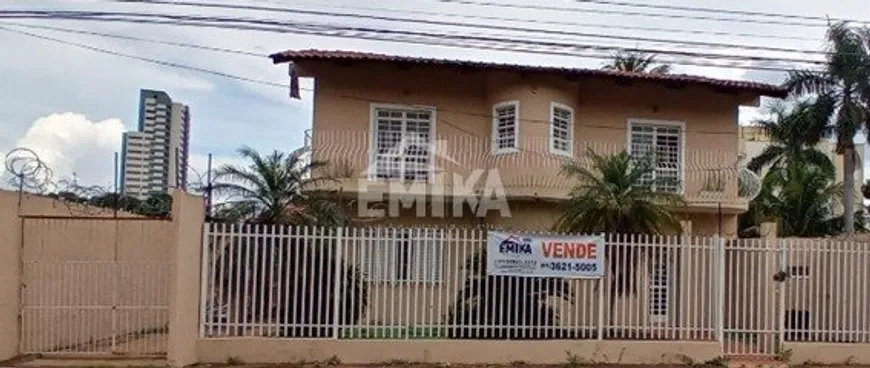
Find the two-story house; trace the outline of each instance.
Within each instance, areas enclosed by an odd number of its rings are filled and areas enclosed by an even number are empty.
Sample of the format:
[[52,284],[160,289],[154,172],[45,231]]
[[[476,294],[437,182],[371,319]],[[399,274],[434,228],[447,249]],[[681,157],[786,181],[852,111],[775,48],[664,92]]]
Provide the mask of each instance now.
[[[736,236],[738,214],[747,210],[748,200],[740,195],[738,106],[758,106],[760,96],[784,97],[787,91],[781,87],[752,82],[723,80],[695,76],[634,73],[589,69],[515,65],[338,51],[305,50],[280,52],[271,56],[275,63],[290,63],[291,76],[314,78],[312,158],[329,162],[327,169],[314,175],[328,175],[338,179],[336,186],[346,195],[358,196],[364,202],[383,197],[383,221],[391,224],[460,225],[483,224],[516,229],[547,230],[561,213],[560,205],[576,182],[559,174],[566,158],[589,164],[589,150],[605,154],[626,150],[633,155],[652,154],[655,162],[655,176],[674,180],[670,184],[655,189],[683,194],[688,204],[684,209],[692,234]],[[506,198],[509,214],[491,203],[481,218],[481,199],[495,199]],[[397,212],[389,210],[390,197],[403,197]],[[457,213],[454,203],[464,201],[462,214]],[[406,200],[416,195],[423,203]]]

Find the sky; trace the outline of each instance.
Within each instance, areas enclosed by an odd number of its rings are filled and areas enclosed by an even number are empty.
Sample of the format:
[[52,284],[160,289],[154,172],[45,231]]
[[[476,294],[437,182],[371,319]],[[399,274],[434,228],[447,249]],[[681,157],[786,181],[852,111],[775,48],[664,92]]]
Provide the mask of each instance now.
[[[73,178],[84,184],[112,187],[114,154],[120,150],[122,132],[136,129],[139,89],[165,90],[174,100],[191,106],[191,181],[206,171],[206,156],[213,153],[216,165],[239,163],[234,151],[245,144],[260,151],[290,151],[303,145],[305,132],[312,124],[312,92],[303,90],[301,100],[290,99],[287,88],[255,84],[104,54],[0,30],[0,125],[0,155],[20,146],[34,150],[54,174],[55,181]],[[158,25],[49,20],[20,20],[15,23],[58,27],[251,51],[264,56],[236,55],[95,36],[36,29],[21,29],[29,32],[124,53],[213,70],[254,79],[284,84],[288,82],[286,65],[274,66],[264,55],[288,49],[337,49],[432,57],[455,58],[527,64],[598,68],[604,61],[597,59],[421,45],[289,34]],[[439,2],[435,0],[400,1],[388,0],[291,0],[278,1],[236,0],[228,3],[372,14],[406,18],[512,26],[635,37],[643,37],[821,50],[825,28],[597,14],[575,11],[545,11]],[[1,10],[89,10],[170,13],[299,20],[419,30],[520,35],[509,32],[451,28],[350,18],[332,18],[286,13],[192,8],[149,4],[119,4],[93,0],[0,0]],[[728,1],[700,0],[641,1],[624,0],[641,4],[666,4],[842,18],[868,13],[867,0],[841,0],[828,2],[809,0]],[[676,65],[673,72],[721,78],[780,83],[786,75],[778,72]],[[767,38],[603,29],[588,23],[771,35]],[[533,4],[569,8],[643,10],[562,0],[540,0]],[[688,48],[627,41],[588,40],[574,38],[575,42],[588,42],[629,47]],[[540,21],[568,23],[563,25],[533,24],[488,20],[479,17],[506,17]],[[735,48],[714,51],[751,56],[783,56],[769,52]],[[741,107],[740,122],[745,124],[763,115],[759,109]],[[521,4],[518,0],[490,0],[508,4]],[[312,87],[312,80],[302,80],[302,87]],[[0,19],[0,27],[10,27],[7,22]]]

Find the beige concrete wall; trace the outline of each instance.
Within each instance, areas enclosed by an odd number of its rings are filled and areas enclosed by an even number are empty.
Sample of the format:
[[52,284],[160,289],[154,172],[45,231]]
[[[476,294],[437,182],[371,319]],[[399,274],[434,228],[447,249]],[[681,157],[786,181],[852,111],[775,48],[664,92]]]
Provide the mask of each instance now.
[[225,363],[231,356],[249,363],[281,363],[307,361],[324,361],[334,357],[346,364],[375,364],[398,360],[416,362],[472,364],[477,363],[506,364],[519,361],[535,364],[565,364],[571,356],[576,356],[579,364],[591,363],[630,364],[685,363],[684,356],[697,361],[705,361],[721,355],[720,344],[713,342],[684,342],[592,341],[529,341],[421,340],[389,341],[295,340],[256,338],[235,339],[201,339],[196,342],[199,361],[203,363]]
[[[751,99],[746,96],[722,94],[698,87],[673,88],[643,83],[624,85],[597,79],[567,80],[553,76],[459,71],[440,68],[414,68],[410,70],[372,64],[352,67],[313,64],[301,66],[310,74],[316,75],[317,92],[314,101],[313,145],[315,158],[331,162],[334,167],[323,171],[347,179],[340,184],[347,193],[360,190],[357,178],[367,170],[369,154],[372,103],[433,107],[437,113],[436,134],[441,144],[436,165],[440,173],[461,175],[466,179],[474,169],[498,169],[502,183],[510,196],[526,198],[563,198],[573,183],[558,174],[565,157],[549,153],[549,118],[551,101],[561,103],[575,109],[574,154],[580,156],[590,148],[600,153],[614,152],[626,149],[628,119],[639,119],[678,121],[685,123],[685,160],[686,196],[695,207],[710,209],[710,203],[722,202],[726,212],[733,214],[746,209],[746,202],[737,198],[737,176],[733,167],[738,155],[737,105]],[[520,101],[520,153],[494,155],[490,153],[492,104],[506,101]],[[711,194],[702,190],[711,170],[722,174],[726,185],[723,192]],[[378,187],[377,183],[365,183],[370,191]]]
[[830,343],[806,343],[786,342],[783,347],[791,352],[790,362],[794,364],[847,366],[854,365],[865,365],[870,364],[870,344],[854,344],[842,343],[838,344]]
[[0,241],[0,361],[13,358],[18,354],[19,338],[19,325],[18,320],[20,301],[19,288],[21,284],[20,274],[21,222],[15,210],[17,206],[17,196],[12,196],[7,192],[0,191]]

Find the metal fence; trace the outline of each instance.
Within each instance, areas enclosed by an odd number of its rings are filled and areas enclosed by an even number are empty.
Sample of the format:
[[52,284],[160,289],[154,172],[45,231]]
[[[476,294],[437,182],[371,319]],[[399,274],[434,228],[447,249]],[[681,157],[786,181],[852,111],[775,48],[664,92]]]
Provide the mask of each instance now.
[[870,259],[863,244],[822,240],[722,240],[716,237],[608,235],[605,258],[606,276],[600,279],[570,279],[491,276],[485,272],[486,230],[467,228],[337,228],[218,224],[206,224],[204,232],[201,332],[202,337],[255,336],[293,338],[374,339],[614,339],[721,341],[726,354],[776,354],[782,341],[867,342],[870,338],[870,309],[865,266]]

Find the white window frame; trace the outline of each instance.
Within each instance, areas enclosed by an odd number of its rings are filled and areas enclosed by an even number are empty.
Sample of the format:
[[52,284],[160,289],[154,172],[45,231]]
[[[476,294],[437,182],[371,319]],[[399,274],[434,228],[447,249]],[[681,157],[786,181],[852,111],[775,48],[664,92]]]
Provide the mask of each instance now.
[[[505,101],[494,104],[492,108],[492,115],[491,152],[495,155],[515,153],[519,152],[520,142],[520,103],[517,99],[510,101]],[[514,147],[510,148],[497,148],[498,136],[498,118],[497,109],[507,106],[513,106],[515,111],[515,122]]]
[[680,149],[679,147],[681,158],[680,163],[679,174],[680,186],[678,191],[674,192],[674,194],[684,194],[686,185],[685,172],[685,168],[686,156],[685,152],[686,142],[686,124],[684,121],[670,120],[662,120],[644,119],[632,118],[628,120],[626,136],[627,136],[626,141],[627,151],[629,155],[633,155],[632,148],[632,128],[636,125],[672,126],[680,128]]
[[[381,179],[377,177],[376,146],[377,133],[376,129],[377,125],[377,109],[408,110],[424,110],[430,112],[430,129],[431,145],[429,148],[429,169],[430,173],[426,181],[413,181],[418,182],[434,183],[434,179],[436,171],[437,144],[436,128],[437,122],[437,110],[435,106],[421,105],[413,105],[370,103],[370,110],[369,149],[368,155],[369,163],[367,170],[367,179],[373,181],[381,181],[385,180],[392,181],[405,182],[403,171],[402,177],[397,179]],[[403,137],[405,128],[403,126]]]
[[[550,109],[550,116],[549,139],[550,153],[569,157],[573,157],[574,153],[574,132],[575,112],[574,108],[564,104],[556,102],[551,102]],[[555,147],[556,139],[555,135],[553,133],[555,125],[555,112],[556,108],[566,110],[570,113],[570,119],[568,123],[568,150],[560,150]]]

